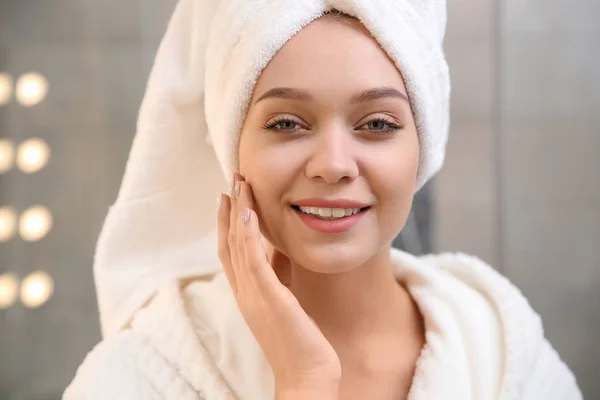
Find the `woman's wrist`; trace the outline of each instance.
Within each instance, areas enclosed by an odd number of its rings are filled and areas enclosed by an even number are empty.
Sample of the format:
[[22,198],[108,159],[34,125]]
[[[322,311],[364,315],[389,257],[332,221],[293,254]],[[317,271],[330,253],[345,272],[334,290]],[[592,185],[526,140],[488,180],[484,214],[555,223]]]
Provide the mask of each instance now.
[[321,379],[304,382],[294,382],[294,384],[285,384],[276,381],[275,390],[275,400],[305,400],[309,399],[330,400],[337,400],[339,389],[339,379],[330,379],[320,380]]
[[276,390],[275,400],[311,400],[315,399],[322,400],[337,400],[338,397],[339,385],[337,383],[329,385],[317,385],[289,388],[283,388]]

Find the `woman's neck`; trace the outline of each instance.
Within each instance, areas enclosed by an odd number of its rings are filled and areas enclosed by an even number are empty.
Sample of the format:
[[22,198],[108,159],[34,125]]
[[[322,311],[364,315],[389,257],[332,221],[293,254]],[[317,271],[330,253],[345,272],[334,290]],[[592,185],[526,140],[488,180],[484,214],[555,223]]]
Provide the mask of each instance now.
[[391,263],[389,249],[386,249],[363,265],[350,271],[337,274],[323,274],[313,272],[292,262],[290,289],[307,313],[315,322],[337,351],[355,348],[358,341],[369,343],[394,338],[404,337],[411,340],[422,336],[422,319],[416,305],[410,296],[407,289],[396,281]]

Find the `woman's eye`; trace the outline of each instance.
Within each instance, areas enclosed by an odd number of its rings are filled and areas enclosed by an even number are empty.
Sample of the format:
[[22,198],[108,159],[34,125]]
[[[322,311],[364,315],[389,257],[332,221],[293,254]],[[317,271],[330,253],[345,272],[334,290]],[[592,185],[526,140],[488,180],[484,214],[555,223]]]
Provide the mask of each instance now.
[[377,120],[375,121],[370,121],[367,125],[371,124],[370,125],[370,129],[373,130],[385,130],[386,125],[387,125],[385,121]]
[[378,133],[386,133],[395,131],[403,128],[403,127],[390,121],[384,119],[378,118],[380,119],[375,119],[366,123],[362,126],[366,126],[366,129]]
[[299,123],[295,121],[288,119],[280,119],[263,127],[264,129],[280,131],[293,131],[299,127]]
[[286,130],[293,129],[297,124],[296,122],[289,120],[282,120],[284,121],[279,121],[276,125],[277,127],[278,125],[280,129]]

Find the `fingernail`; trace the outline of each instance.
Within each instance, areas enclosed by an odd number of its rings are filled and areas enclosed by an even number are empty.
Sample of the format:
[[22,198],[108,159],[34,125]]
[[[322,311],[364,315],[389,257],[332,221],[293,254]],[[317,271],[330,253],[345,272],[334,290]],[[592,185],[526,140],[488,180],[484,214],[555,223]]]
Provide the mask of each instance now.
[[222,205],[222,194],[219,194],[217,197],[217,205],[218,209],[220,209]]
[[247,208],[245,208],[242,215],[242,219],[245,224],[247,224],[249,222],[250,216],[250,210]]
[[241,182],[239,181],[237,181],[235,185],[235,194],[236,198],[239,198],[241,190]]

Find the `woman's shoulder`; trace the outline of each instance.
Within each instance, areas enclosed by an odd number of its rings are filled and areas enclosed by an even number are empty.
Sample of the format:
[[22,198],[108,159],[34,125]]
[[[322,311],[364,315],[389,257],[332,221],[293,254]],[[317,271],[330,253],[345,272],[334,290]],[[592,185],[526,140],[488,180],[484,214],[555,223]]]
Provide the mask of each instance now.
[[419,258],[433,267],[446,272],[455,277],[466,282],[484,282],[493,281],[494,284],[501,282],[504,284],[513,286],[510,281],[491,265],[482,259],[474,255],[460,252],[443,252],[441,253],[424,255]]
[[[476,291],[489,300],[498,305],[502,303],[510,303],[529,312],[533,312],[529,303],[519,288],[495,268],[479,257],[461,252],[444,252],[442,253],[423,255],[418,257],[410,256],[412,265],[422,269],[426,269],[428,273],[441,281],[451,281],[458,282]],[[529,317],[535,319],[540,318],[534,313],[529,313]]]
[[447,286],[456,285],[458,293],[463,288],[477,294],[477,296],[489,304],[501,322],[505,335],[519,337],[523,340],[528,340],[532,342],[538,342],[543,339],[543,327],[541,318],[531,305],[527,298],[518,287],[505,276],[489,264],[476,256],[458,252],[452,253],[448,252],[417,257],[427,268],[431,269],[441,285]]
[[[208,354],[195,330],[194,323],[188,310],[189,305],[184,294],[184,282],[174,280],[162,286],[145,306],[137,311],[127,327],[103,340],[87,355],[77,371],[74,379],[66,391],[63,398],[67,400],[76,399],[195,399],[199,398],[230,399],[232,394],[213,368]],[[215,284],[207,278],[196,282],[211,288]]]
[[193,399],[197,398],[197,394],[190,385],[180,378],[173,368],[137,331],[127,329],[98,343],[87,355],[78,369],[74,378],[63,394],[63,400],[100,399]]
[[[581,399],[581,394],[577,386],[575,377],[546,338],[544,334],[542,319],[519,288],[500,272],[478,257],[462,253],[441,253],[417,257],[409,256],[405,260],[412,263],[412,270],[424,270],[423,275],[431,288],[430,293],[442,292],[447,302],[454,302],[454,308],[464,315],[476,309],[473,300],[487,304],[487,308],[497,321],[503,350],[504,368],[501,391],[506,398]],[[473,329],[478,329],[483,316],[479,313],[472,313],[471,318]]]

